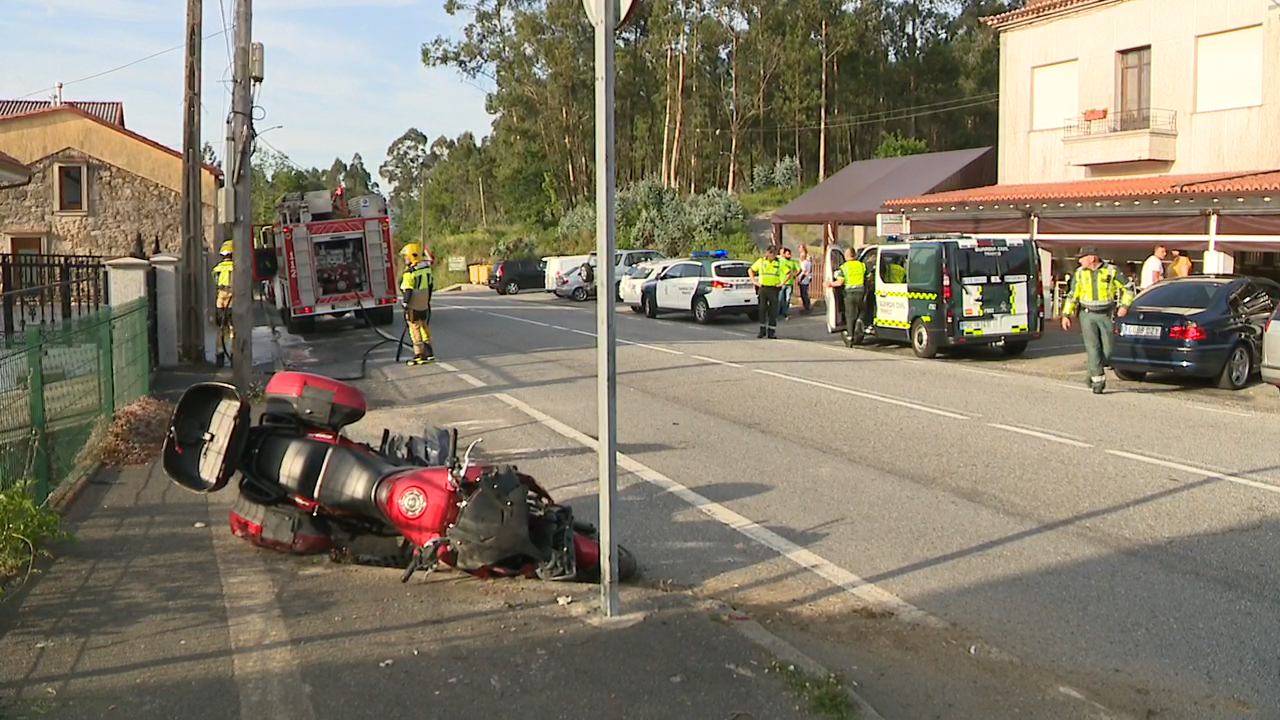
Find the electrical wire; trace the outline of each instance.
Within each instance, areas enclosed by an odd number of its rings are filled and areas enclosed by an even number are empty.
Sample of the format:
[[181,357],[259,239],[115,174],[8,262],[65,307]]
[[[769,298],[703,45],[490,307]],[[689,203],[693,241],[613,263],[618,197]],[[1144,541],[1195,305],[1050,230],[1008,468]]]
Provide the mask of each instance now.
[[[184,43],[135,60],[117,67],[70,81],[62,83],[63,87],[99,78],[128,68],[154,58],[185,48],[187,43]],[[56,85],[28,93],[17,99],[26,99],[36,95],[58,89]],[[213,39],[230,31],[225,29],[205,36],[204,40]]]

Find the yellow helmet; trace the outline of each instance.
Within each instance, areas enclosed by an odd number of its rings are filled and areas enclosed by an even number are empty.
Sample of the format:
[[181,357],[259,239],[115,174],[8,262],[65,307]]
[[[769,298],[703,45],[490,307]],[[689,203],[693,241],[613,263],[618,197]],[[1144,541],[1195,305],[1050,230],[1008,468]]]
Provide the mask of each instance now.
[[401,250],[401,256],[405,259],[406,263],[411,265],[418,263],[421,259],[421,248],[419,244],[415,243],[407,243]]
[[223,242],[221,246],[219,251],[220,255],[224,256],[228,256],[232,255],[233,249],[233,242],[229,240]]

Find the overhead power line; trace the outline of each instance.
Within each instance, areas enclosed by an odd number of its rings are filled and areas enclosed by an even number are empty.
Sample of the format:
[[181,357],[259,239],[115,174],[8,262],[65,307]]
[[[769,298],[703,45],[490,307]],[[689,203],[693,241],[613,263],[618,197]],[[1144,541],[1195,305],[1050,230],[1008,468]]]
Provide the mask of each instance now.
[[[88,76],[62,83],[63,87],[91,80],[126,69],[151,59],[186,48],[186,42],[132,61],[123,65]],[[56,85],[28,93],[17,99],[25,99],[58,89]],[[225,28],[222,30],[203,37],[205,40],[212,39],[227,33],[230,29]]]

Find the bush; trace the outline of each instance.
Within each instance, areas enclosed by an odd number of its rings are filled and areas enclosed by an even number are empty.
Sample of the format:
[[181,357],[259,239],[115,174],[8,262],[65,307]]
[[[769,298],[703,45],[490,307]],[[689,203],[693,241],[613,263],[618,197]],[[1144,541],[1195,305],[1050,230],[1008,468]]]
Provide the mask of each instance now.
[[798,159],[792,156],[780,158],[772,167],[763,164],[755,166],[752,171],[750,186],[751,191],[756,192],[764,191],[774,187],[790,188],[799,184],[801,177],[801,169]]
[[46,505],[38,505],[34,501],[31,480],[22,480],[0,492],[0,597],[14,588],[7,583],[16,577],[19,585],[34,572],[34,562],[37,556],[49,556],[42,546],[47,542],[68,539],[70,535],[62,531],[58,514]]
[[694,241],[698,243],[710,242],[714,239],[734,232],[742,227],[746,219],[744,208],[737,197],[717,188],[713,188],[700,196],[694,196],[689,199],[689,222],[692,227]]

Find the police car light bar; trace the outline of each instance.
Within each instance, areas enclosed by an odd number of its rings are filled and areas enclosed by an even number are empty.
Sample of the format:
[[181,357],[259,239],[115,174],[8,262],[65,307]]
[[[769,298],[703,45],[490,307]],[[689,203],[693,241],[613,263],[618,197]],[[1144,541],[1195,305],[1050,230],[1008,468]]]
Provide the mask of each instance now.
[[729,256],[726,250],[716,250],[714,251],[694,251],[690,253],[690,258],[704,258],[708,257],[715,258],[725,258]]

